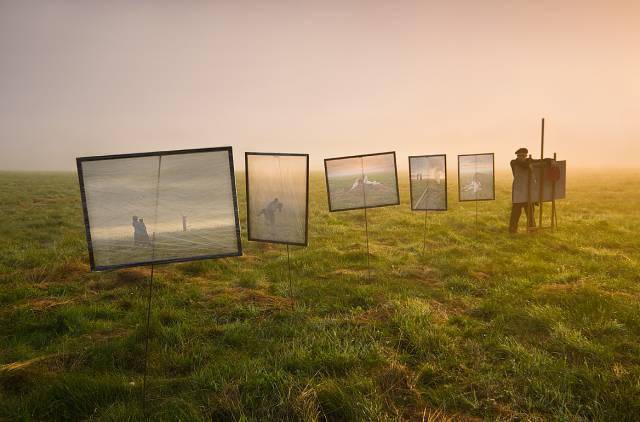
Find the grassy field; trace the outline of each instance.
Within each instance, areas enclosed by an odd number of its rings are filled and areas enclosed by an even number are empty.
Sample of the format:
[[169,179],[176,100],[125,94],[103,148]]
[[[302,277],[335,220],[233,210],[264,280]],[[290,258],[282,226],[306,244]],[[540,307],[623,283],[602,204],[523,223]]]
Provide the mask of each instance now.
[[[429,214],[426,254],[422,254],[424,214],[409,212],[407,174],[400,175],[401,206],[369,210],[372,278],[367,280],[362,210],[328,214],[323,174],[311,175],[309,248],[292,248],[294,299],[289,299],[285,247],[247,242],[243,231],[244,257],[157,267],[153,306],[148,410],[153,420],[481,420],[638,420],[640,413],[640,195],[640,172],[571,172],[568,187],[568,199],[559,204],[559,231],[511,237],[506,231],[510,202],[510,177],[497,175],[497,201],[478,203],[478,228],[474,227],[475,203],[458,203],[455,173],[449,172],[450,211]],[[141,395],[148,267],[90,274],[75,174],[0,173],[0,420],[142,420]],[[244,179],[238,183],[244,226]]]

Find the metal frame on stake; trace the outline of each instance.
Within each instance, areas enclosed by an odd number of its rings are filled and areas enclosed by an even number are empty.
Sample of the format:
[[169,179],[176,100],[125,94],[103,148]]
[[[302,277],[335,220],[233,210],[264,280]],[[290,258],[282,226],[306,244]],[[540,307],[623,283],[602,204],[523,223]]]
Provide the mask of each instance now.
[[[76,158],[77,167],[85,228],[85,235],[87,241],[91,272],[102,271],[156,264],[188,262],[190,261],[238,256],[242,256],[242,249],[238,211],[238,207],[233,160],[232,147],[216,147],[212,148],[207,148],[151,152],[98,156],[82,157]],[[234,222],[236,230],[237,246],[237,252],[179,258],[172,258],[152,261],[150,260],[111,265],[97,265],[95,261],[89,217],[82,164],[85,162],[132,158],[202,153],[213,152],[218,152],[220,151],[227,151],[229,158],[229,166],[232,197],[234,209]]]
[[[409,167],[410,202],[411,210],[414,211],[424,211],[423,243],[423,247],[422,254],[424,255],[426,251],[427,221],[427,215],[429,210],[434,211],[446,211],[448,208],[448,184],[447,167],[446,154],[434,154],[432,155],[426,155],[410,156],[408,157]],[[433,157],[442,157],[444,160],[444,165],[445,181],[444,186],[445,200],[445,204],[444,208],[429,208],[428,204],[424,209],[418,207],[422,201],[422,198],[426,195],[427,189],[423,195],[415,201],[413,197],[413,180],[412,176],[413,172],[412,167],[412,159],[418,159],[422,158],[427,159]]]
[[[269,243],[282,244],[286,245],[289,286],[289,296],[292,301],[292,309],[293,307],[292,271],[291,269],[290,250],[289,245],[308,246],[308,221],[309,199],[309,154],[293,153],[278,153],[256,152],[245,152],[245,181],[246,191],[247,213],[247,232],[248,240]],[[289,157],[306,157],[306,171],[305,226],[304,242],[295,242],[257,238],[252,235],[251,223],[250,202],[249,164],[249,155],[264,156]]]
[[[339,157],[324,159],[325,174],[329,211],[333,212],[353,210],[364,208],[365,229],[367,256],[367,263],[368,279],[370,279],[370,257],[369,246],[368,223],[367,208],[376,208],[400,204],[397,171],[397,164],[395,151],[388,152],[367,154],[365,154]],[[394,168],[396,200],[392,203],[387,203],[378,205],[370,206],[366,204],[366,188],[363,183],[363,206],[334,209],[331,199],[331,195],[327,165],[327,162],[338,160],[360,158],[361,160],[361,173],[364,178],[364,157],[386,155],[388,154],[392,154],[394,163]]]
[[[476,154],[462,154],[458,155],[458,192],[459,202],[464,202],[475,201],[475,224],[476,236],[478,232],[478,201],[488,201],[495,200],[495,158],[494,153],[478,153]],[[460,179],[460,158],[465,157],[476,156],[474,163],[475,167],[475,174],[477,174],[477,157],[482,155],[490,155],[492,159],[492,198],[480,199],[478,197],[478,191],[476,190],[474,199],[462,199],[462,195]]]
[[[102,156],[80,157],[76,159],[77,168],[85,228],[91,272],[104,271],[137,266],[150,265],[150,272],[148,288],[145,339],[145,346],[142,393],[141,397],[143,413],[146,417],[147,410],[146,406],[150,331],[150,325],[155,265],[165,263],[174,263],[242,255],[236,186],[232,151],[232,147],[217,147],[186,150],[160,151],[143,153],[123,154]],[[152,232],[152,248],[151,261],[134,262],[112,265],[97,265],[95,258],[93,247],[87,197],[84,180],[83,163],[85,162],[156,156],[158,157],[158,166],[156,182],[156,199],[154,223],[157,227],[159,201],[161,166],[163,156],[185,154],[191,154],[211,152],[227,151],[229,163],[229,172],[234,213],[234,221],[236,230],[237,252],[212,255],[175,258],[156,260],[156,233]]]

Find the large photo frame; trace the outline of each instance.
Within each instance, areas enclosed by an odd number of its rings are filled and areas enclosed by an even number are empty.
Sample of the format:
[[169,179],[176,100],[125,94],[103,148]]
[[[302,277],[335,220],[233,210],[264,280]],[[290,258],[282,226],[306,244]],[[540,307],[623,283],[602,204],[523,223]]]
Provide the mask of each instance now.
[[324,160],[326,184],[329,208],[330,212],[400,205],[396,158],[395,152],[382,152],[384,153],[367,154],[332,158]]
[[99,271],[136,266],[198,260],[242,255],[242,251],[232,147],[193,149],[85,157],[76,158],[86,236],[91,270]]
[[446,211],[448,208],[448,195],[447,191],[448,185],[446,154],[429,155],[409,156],[409,174],[411,211]]
[[248,240],[256,241],[304,246],[308,244],[309,171],[309,154],[246,152],[245,157],[246,194],[247,206],[247,224]]
[[493,153],[482,153],[478,154],[468,154],[458,155],[458,193],[460,202],[473,201],[486,201],[495,200],[495,162]]

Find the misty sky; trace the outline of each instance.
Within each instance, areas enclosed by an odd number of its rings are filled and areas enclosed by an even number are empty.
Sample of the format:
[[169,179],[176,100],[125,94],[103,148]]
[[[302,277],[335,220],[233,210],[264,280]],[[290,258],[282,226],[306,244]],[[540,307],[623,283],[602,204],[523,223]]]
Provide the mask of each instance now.
[[557,152],[576,166],[614,165],[637,168],[640,151],[640,1],[471,1],[465,2],[389,1],[152,1],[0,1],[0,169],[73,170],[77,156],[233,145],[238,169],[243,167],[243,151],[310,153],[311,168],[321,169],[322,158],[396,150],[399,168],[407,168],[407,155],[447,153],[453,166],[456,154],[496,152],[496,169],[506,168],[515,148],[528,145],[538,156],[540,117],[547,117],[547,152]]

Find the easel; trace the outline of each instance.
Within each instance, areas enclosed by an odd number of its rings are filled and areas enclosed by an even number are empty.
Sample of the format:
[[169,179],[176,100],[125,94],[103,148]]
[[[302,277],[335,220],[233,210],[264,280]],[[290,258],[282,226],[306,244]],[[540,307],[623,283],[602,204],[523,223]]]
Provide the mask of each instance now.
[[[540,156],[539,177],[538,181],[539,187],[538,205],[539,203],[538,223],[537,227],[529,227],[529,217],[535,222],[534,202],[531,191],[531,184],[533,177],[533,173],[534,169],[530,167],[528,178],[528,201],[527,205],[529,212],[527,216],[527,232],[534,232],[543,229],[557,229],[557,222],[555,182],[552,184],[551,199],[551,219],[550,226],[546,227],[543,226],[543,214],[544,194],[545,171],[548,167],[544,161],[544,146],[545,124],[545,119],[542,117],[541,126],[541,149]],[[553,156],[554,161],[558,158],[555,152]]]

